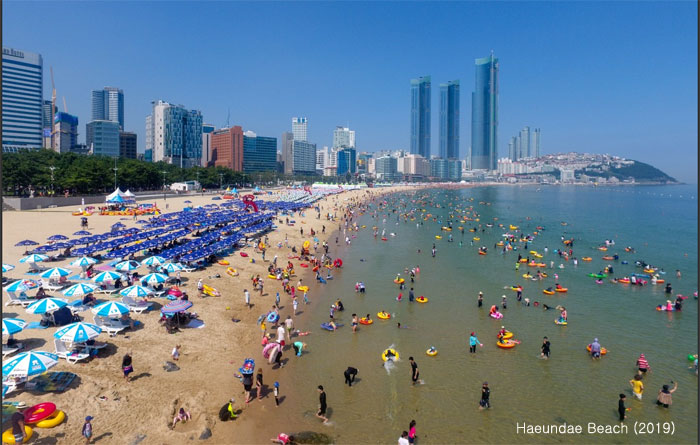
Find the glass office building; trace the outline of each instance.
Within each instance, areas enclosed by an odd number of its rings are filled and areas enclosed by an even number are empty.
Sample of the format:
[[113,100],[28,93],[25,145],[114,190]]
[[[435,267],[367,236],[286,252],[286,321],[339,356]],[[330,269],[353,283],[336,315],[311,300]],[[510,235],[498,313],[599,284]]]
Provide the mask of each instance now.
[[245,132],[243,139],[243,171],[247,173],[265,171],[277,171],[277,138],[273,137],[268,137],[258,136],[251,132]]
[[344,175],[349,172],[354,175],[357,171],[356,162],[356,150],[353,148],[345,148],[337,151],[337,175],[339,176]]
[[124,95],[122,89],[111,87],[105,87],[103,90],[92,90],[92,116],[91,120],[108,120],[118,122],[120,130],[124,130]]
[[294,139],[292,149],[292,163],[292,170],[293,174],[308,175],[314,175],[316,172],[316,145],[308,142],[295,140]]
[[99,155],[113,157],[120,157],[120,132],[118,122],[107,120],[96,120],[89,122],[86,126],[86,144],[94,155]]
[[440,84],[440,142],[439,157],[446,159],[455,159],[459,158],[459,126],[460,104],[460,91],[459,80],[455,80]]
[[40,149],[43,145],[43,62],[42,55],[10,48],[3,47],[2,62],[2,138],[3,152],[14,152],[24,149]]
[[476,59],[475,90],[472,94],[472,124],[471,169],[497,170],[497,138],[498,116],[498,60],[492,53],[489,57]]
[[410,149],[410,154],[419,154],[424,157],[430,158],[431,130],[431,76],[424,76],[411,80],[411,126]]
[[187,110],[181,105],[173,105],[163,101],[153,102],[153,110],[151,115],[146,118],[146,149],[152,150],[153,162],[162,161],[187,168],[200,165],[202,153],[202,113],[198,110]]

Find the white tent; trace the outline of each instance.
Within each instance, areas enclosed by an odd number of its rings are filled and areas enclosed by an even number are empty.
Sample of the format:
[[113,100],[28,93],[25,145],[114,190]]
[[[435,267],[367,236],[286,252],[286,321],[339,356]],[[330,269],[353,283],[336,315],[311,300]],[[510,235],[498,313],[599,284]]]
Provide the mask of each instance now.
[[132,198],[135,198],[135,195],[131,192],[129,191],[131,190],[128,190],[122,194],[126,197]]
[[106,203],[118,203],[134,201],[133,195],[129,195],[123,192],[118,188],[115,191],[106,197]]

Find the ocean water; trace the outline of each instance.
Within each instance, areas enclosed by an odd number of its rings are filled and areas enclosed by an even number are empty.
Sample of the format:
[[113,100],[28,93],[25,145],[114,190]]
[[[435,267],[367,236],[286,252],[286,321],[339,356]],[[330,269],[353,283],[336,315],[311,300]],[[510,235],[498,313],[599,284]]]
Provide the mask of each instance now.
[[[368,227],[355,234],[351,247],[342,253],[345,266],[325,285],[314,284],[310,293],[316,304],[307,319],[313,334],[304,338],[309,348],[302,357],[290,357],[296,406],[283,409],[296,430],[311,429],[332,434],[338,443],[394,443],[414,418],[421,443],[549,443],[553,442],[606,443],[697,443],[698,385],[686,356],[697,352],[698,320],[697,300],[691,295],[697,290],[697,195],[695,186],[590,188],[570,187],[497,186],[454,190],[428,190],[392,195],[376,220],[366,213],[358,221]],[[657,312],[654,307],[667,299],[663,285],[634,286],[609,283],[597,284],[586,275],[613,263],[616,278],[639,272],[633,261],[640,259],[664,269],[675,294],[689,295],[682,312]],[[531,233],[538,226],[545,227],[527,249],[502,254],[492,248],[506,231],[497,224],[517,225],[523,233]],[[539,283],[522,278],[522,273],[536,271],[522,264],[518,272],[514,267],[518,252],[526,256],[531,249],[543,253],[546,245],[549,251],[543,262],[555,261],[555,269],[546,268],[549,277]],[[587,434],[587,424],[617,425],[617,394],[627,393],[628,434]],[[517,432],[516,425],[526,423],[538,425],[583,425],[583,435],[528,435]],[[653,372],[644,378],[644,401],[633,400],[629,383],[639,354],[644,352]],[[553,324],[559,312],[518,303],[510,284],[523,284],[523,296],[541,303],[566,306],[570,323],[565,327]],[[410,209],[421,205],[410,201],[419,197],[431,203],[422,215],[429,213],[440,220],[397,221],[393,211],[400,203]],[[481,221],[453,222],[453,243],[441,229],[453,209],[472,207]],[[335,332],[322,331],[318,325],[328,320],[329,305],[341,297],[346,309],[335,318],[346,325]],[[332,425],[323,427],[314,415],[318,402],[316,385],[325,385]],[[673,422],[674,434],[634,434],[634,422]],[[591,263],[563,261],[553,251],[563,246],[560,237],[575,238],[574,257],[592,256]],[[657,390],[673,379],[679,383],[669,410],[655,406]],[[429,297],[428,304],[408,303],[409,279],[403,269],[419,266],[421,271],[414,284],[415,294]],[[522,343],[507,351],[496,347],[496,334],[502,324]],[[596,337],[610,352],[600,360],[592,361],[584,348]],[[351,313],[371,314],[375,322],[351,334]],[[502,321],[488,317],[488,307],[500,302],[503,294],[509,302]],[[478,411],[482,381],[489,381],[492,409]],[[400,353],[400,360],[388,369],[379,356],[391,345]],[[352,389],[343,384],[343,372],[348,365],[359,369],[358,378]],[[554,273],[569,293],[546,296],[541,290],[554,284]],[[415,357],[423,384],[411,386],[409,356]],[[468,352],[468,337],[473,330],[484,345],[475,355]],[[552,354],[548,361],[538,358],[543,336],[550,337]],[[397,302],[398,286],[392,282],[398,272],[407,280],[403,301]],[[386,227],[388,242],[373,238],[371,226]],[[607,238],[616,243],[606,253],[595,249]],[[472,234],[466,229],[489,222],[495,226]],[[368,289],[365,294],[354,293],[354,284],[362,280]],[[393,314],[391,321],[379,320],[376,315],[381,309]],[[620,261],[602,261],[604,254],[619,253]],[[490,247],[486,257],[476,254],[479,245]],[[425,354],[431,344],[440,352],[433,358]],[[478,291],[484,292],[484,307],[477,308]],[[434,242],[438,252],[434,259],[429,252]],[[636,253],[625,253],[624,246],[634,246]],[[675,278],[676,268],[682,271],[682,279]],[[469,245],[474,235],[482,239]],[[465,226],[464,236],[456,229]]]

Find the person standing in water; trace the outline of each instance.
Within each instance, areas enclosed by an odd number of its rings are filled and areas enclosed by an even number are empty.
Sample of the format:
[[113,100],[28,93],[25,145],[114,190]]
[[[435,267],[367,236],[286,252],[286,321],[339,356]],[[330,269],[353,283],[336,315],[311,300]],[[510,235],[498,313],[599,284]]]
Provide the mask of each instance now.
[[542,352],[541,353],[541,358],[545,359],[545,360],[549,358],[550,354],[550,350],[551,344],[548,339],[549,338],[545,336],[543,339],[543,343],[541,347]]
[[490,408],[490,389],[488,386],[488,382],[484,382],[482,386],[481,397],[481,399],[479,405],[479,409],[481,410]]
[[476,351],[476,346],[478,343],[480,347],[483,347],[483,344],[479,342],[478,338],[476,337],[475,332],[471,332],[469,340],[470,348],[470,353],[475,353]]
[[480,291],[479,293],[477,303],[478,301],[478,307],[482,307],[483,303],[483,292]]
[[620,394],[619,395],[619,401],[618,405],[619,421],[624,423],[624,419],[627,417],[625,413],[626,413],[626,409],[625,405],[626,395],[622,393]]
[[418,366],[413,357],[412,356],[408,358],[411,366],[411,371],[412,377],[411,375],[412,380],[412,384],[415,385],[419,378],[419,375]]
[[345,381],[348,385],[350,388],[354,381],[358,371],[356,368],[352,367],[348,367],[344,372]]
[[319,399],[319,409],[317,413],[316,412],[316,417],[322,419],[324,424],[328,423],[328,419],[325,415],[327,409],[326,394],[322,385],[318,385]]
[[670,381],[674,385],[673,388],[669,388],[669,385],[663,385],[662,389],[659,392],[657,398],[657,405],[662,406],[668,409],[672,403],[672,393],[676,391],[678,385],[677,382]]

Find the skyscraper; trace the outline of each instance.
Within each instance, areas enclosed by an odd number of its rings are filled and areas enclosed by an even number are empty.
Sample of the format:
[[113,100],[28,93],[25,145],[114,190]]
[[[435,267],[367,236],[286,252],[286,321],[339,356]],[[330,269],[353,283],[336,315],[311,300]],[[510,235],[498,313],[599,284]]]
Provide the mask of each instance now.
[[234,127],[217,130],[211,133],[210,144],[211,156],[210,160],[214,166],[222,166],[235,171],[243,171],[244,148],[243,133],[242,127],[238,126],[232,126]]
[[211,134],[215,130],[215,126],[207,123],[202,123],[202,146],[201,167],[207,167],[212,158],[211,147]]
[[411,126],[410,153],[414,154],[418,154],[429,159],[431,150],[431,76],[424,76],[411,80]]
[[475,90],[472,94],[472,122],[471,169],[497,170],[497,140],[498,118],[498,59],[494,57],[492,53],[489,57],[476,59]]
[[334,131],[333,138],[333,148],[355,148],[355,131],[351,130],[347,127],[337,126]]
[[119,157],[131,159],[137,159],[137,134],[132,132],[125,132],[119,131]]
[[[64,112],[59,112],[55,114],[54,121],[54,129],[52,141],[52,149],[59,153],[63,153],[70,152],[78,143],[78,117]],[[117,152],[118,150],[118,140],[117,142]]]
[[[43,60],[41,55],[5,47],[3,47],[2,60],[2,139],[3,151],[17,151],[23,149],[37,149],[42,148],[43,142]],[[49,120],[49,128],[54,124]]]
[[243,171],[247,173],[265,171],[277,171],[276,159],[277,153],[277,139],[273,137],[269,137],[259,136],[255,133],[251,131],[246,131],[243,136]]
[[459,80],[455,80],[440,84],[440,145],[439,156],[444,159],[459,159],[459,135],[460,91]]
[[197,110],[187,110],[181,105],[173,105],[160,100],[152,103],[153,109],[152,114],[146,118],[146,150],[151,149],[153,162],[163,161],[183,167],[192,167],[201,163],[202,140],[202,113]]
[[307,141],[308,133],[307,135],[308,126],[307,117],[294,117],[292,120],[292,131],[294,140],[301,141]]
[[518,154],[519,154],[516,150],[517,142],[517,138],[515,137],[511,137],[508,145],[509,149],[508,154],[509,152],[509,159],[512,161],[516,161],[518,158]]
[[293,133],[289,132],[284,132],[281,137],[282,161],[284,165],[284,173],[288,175],[292,175],[294,166],[293,161],[293,147],[294,137]]
[[[86,125],[86,143],[91,152],[95,155],[118,157],[120,156],[120,134],[118,122],[107,120],[93,120]],[[56,140],[56,134],[53,139]]]
[[305,141],[292,140],[292,174],[313,175],[316,173],[316,145]]
[[540,130],[541,129],[537,128],[533,130],[533,137],[532,152],[531,156],[535,158],[539,158],[540,156]]
[[52,116],[58,111],[54,105],[53,115],[51,110],[52,104],[52,100],[44,100],[42,108],[42,120],[43,142],[42,148],[51,149]]
[[124,130],[124,95],[122,89],[111,87],[106,87],[101,90],[92,90],[92,115],[91,120],[106,120],[118,122],[120,130]]
[[520,147],[519,158],[531,158],[530,139],[530,128],[527,126],[522,129],[519,134],[520,140]]
[[349,173],[354,175],[357,171],[357,166],[356,158],[357,156],[355,148],[343,148],[337,152],[337,176],[345,175]]

